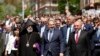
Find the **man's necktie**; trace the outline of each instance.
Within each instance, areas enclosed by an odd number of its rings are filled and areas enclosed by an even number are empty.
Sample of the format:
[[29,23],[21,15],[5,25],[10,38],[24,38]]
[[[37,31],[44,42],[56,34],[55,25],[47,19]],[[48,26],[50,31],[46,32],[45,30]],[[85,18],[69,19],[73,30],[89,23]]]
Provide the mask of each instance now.
[[53,32],[52,31],[51,29],[49,32],[49,41],[51,41]]
[[75,39],[77,45],[79,38],[78,33],[77,31],[75,38]]

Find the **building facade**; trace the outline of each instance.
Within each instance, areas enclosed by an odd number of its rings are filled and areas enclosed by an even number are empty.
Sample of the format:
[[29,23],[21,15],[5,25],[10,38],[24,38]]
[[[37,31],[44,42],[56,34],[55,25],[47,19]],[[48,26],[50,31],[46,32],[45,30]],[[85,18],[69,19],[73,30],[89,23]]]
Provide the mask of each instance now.
[[59,14],[59,12],[57,8],[58,6],[58,0],[35,0],[33,1],[35,4],[35,6],[33,6],[33,12],[37,14],[37,15],[40,14]]
[[80,0],[80,9],[81,9],[89,5],[95,4],[96,3],[100,3],[100,0]]

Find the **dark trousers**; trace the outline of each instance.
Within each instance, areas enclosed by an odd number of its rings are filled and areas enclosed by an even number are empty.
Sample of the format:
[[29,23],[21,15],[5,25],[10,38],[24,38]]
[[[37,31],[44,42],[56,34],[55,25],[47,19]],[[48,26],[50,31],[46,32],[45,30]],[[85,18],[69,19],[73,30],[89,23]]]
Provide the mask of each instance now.
[[93,52],[93,56],[100,56],[100,49],[95,49]]
[[47,56],[53,56],[51,52],[48,51],[46,55]]
[[65,49],[64,56],[70,56],[69,51],[70,53],[69,47],[66,47]]
[[18,51],[14,50],[13,50],[12,49],[11,54],[7,55],[10,56],[18,56]]

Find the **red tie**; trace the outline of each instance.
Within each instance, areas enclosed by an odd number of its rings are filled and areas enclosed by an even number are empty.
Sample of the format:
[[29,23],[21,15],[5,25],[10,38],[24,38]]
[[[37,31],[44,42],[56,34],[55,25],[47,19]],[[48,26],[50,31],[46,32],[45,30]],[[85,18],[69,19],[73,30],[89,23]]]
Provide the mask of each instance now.
[[77,45],[79,39],[78,34],[78,32],[77,31],[75,38],[76,36],[75,40]]

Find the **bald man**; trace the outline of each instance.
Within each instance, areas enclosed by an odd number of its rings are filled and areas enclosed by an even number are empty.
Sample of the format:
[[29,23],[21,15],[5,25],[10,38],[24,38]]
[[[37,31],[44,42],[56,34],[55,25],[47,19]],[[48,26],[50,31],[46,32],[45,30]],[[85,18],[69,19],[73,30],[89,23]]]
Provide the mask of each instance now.
[[77,20],[74,24],[74,27],[75,31],[70,34],[69,39],[68,45],[70,48],[70,56],[89,56],[89,51],[90,45],[88,32],[83,30],[82,29],[82,24],[83,24],[81,20]]

